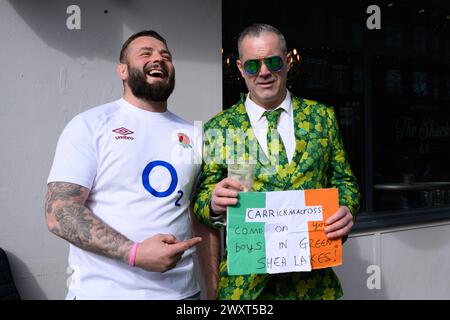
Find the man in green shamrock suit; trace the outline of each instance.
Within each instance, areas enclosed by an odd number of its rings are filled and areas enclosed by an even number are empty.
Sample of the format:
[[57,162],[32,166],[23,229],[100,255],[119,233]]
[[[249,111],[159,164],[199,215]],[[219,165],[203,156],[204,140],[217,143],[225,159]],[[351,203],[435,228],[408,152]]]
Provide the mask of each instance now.
[[[263,24],[256,24],[245,29],[238,38],[239,58],[237,65],[250,93],[235,105],[212,118],[204,125],[204,152],[203,167],[194,207],[195,216],[203,223],[216,228],[221,226],[228,206],[237,204],[237,192],[244,190],[240,183],[227,177],[227,162],[255,161],[253,191],[271,191],[339,188],[339,210],[326,221],[325,231],[329,239],[346,238],[352,228],[354,217],[358,210],[360,196],[357,183],[347,159],[333,108],[318,102],[296,97],[286,89],[287,76],[290,66],[290,58],[284,37],[276,28]],[[219,269],[218,299],[339,299],[343,294],[339,280],[331,268],[319,269],[308,272],[298,272],[279,275],[261,274],[230,276],[227,271],[226,260],[221,262]]]

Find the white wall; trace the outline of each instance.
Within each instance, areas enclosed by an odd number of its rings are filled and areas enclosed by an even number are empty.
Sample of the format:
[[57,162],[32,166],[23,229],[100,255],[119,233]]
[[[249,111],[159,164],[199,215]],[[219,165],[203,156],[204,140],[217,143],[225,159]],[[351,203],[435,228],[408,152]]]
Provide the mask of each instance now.
[[[18,0],[0,0],[0,29],[2,69],[0,73],[0,148],[1,152],[0,163],[0,246],[6,250],[10,259],[16,283],[24,299],[62,299],[66,294],[67,243],[49,233],[45,223],[43,207],[47,178],[59,135],[66,124],[73,116],[86,109],[119,98],[122,93],[122,84],[114,71],[122,43],[130,34],[143,29],[155,29],[166,39],[173,54],[176,71],[176,88],[169,102],[169,109],[190,120],[206,120],[221,110],[222,96],[221,57],[221,0],[167,0],[163,1],[143,0],[136,1],[108,0],[93,1],[79,0],[72,1],[60,0],[34,1]],[[66,27],[66,8],[73,3],[81,7],[81,30],[69,31]]]
[[[450,221],[440,222],[355,234],[351,236],[343,248],[343,265],[334,269],[339,276],[344,289],[344,299],[450,299],[450,280],[449,276],[450,264]],[[367,281],[374,271],[367,273],[367,268],[371,265],[379,266],[380,274],[380,288],[368,289]]]

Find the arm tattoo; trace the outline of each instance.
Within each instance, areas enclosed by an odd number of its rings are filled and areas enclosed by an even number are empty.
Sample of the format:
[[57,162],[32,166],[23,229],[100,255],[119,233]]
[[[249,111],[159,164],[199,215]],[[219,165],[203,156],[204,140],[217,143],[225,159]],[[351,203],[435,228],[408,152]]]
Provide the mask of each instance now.
[[49,226],[50,230],[57,235],[65,239],[77,247],[111,258],[122,260],[128,264],[129,252],[133,242],[103,222],[88,208],[84,204],[89,194],[89,190],[81,186],[75,184],[62,182],[53,182],[48,185],[48,191],[46,197],[46,215]]

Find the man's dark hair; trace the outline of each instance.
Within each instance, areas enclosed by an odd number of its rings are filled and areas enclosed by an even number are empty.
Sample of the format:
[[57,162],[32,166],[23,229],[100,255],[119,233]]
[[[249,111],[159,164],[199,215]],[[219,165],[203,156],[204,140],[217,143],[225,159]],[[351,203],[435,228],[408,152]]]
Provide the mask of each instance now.
[[153,30],[143,30],[132,35],[125,41],[120,52],[120,63],[126,63],[126,60],[127,50],[130,43],[137,38],[142,37],[152,37],[163,42],[166,46],[167,48],[167,43],[165,39],[155,31]]
[[276,28],[270,25],[266,24],[253,24],[243,30],[240,34],[237,42],[238,46],[239,56],[241,59],[242,55],[241,47],[243,39],[247,36],[256,37],[257,37],[264,33],[273,33],[277,35],[279,39],[280,43],[282,49],[284,54],[287,54],[287,46],[286,41],[282,33]]

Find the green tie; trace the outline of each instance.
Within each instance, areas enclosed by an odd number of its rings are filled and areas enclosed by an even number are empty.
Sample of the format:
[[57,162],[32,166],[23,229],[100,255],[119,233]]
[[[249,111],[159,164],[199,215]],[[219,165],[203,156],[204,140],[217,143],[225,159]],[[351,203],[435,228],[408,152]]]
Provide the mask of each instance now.
[[282,110],[281,108],[271,111],[266,111],[262,114],[268,119],[267,143],[268,147],[268,153],[271,165],[278,163],[280,165],[284,166],[288,164],[287,154],[281,137],[277,129],[277,123],[281,114]]

